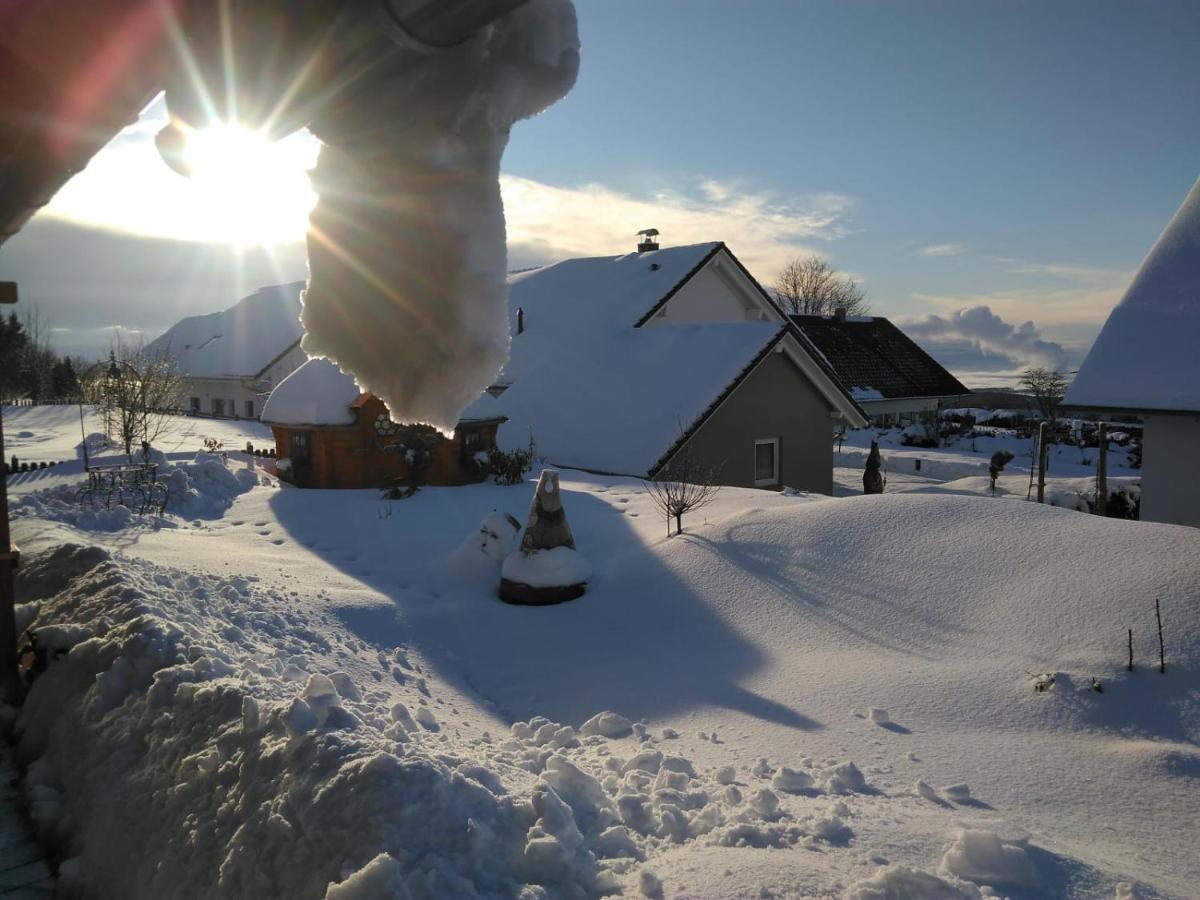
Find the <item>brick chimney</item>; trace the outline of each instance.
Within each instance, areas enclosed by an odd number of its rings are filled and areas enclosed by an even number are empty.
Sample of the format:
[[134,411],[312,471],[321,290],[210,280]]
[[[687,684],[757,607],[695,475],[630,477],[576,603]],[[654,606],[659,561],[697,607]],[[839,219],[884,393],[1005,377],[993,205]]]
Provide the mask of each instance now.
[[638,231],[639,242],[636,249],[640,253],[659,250],[659,245],[658,241],[659,231],[655,228],[648,228]]

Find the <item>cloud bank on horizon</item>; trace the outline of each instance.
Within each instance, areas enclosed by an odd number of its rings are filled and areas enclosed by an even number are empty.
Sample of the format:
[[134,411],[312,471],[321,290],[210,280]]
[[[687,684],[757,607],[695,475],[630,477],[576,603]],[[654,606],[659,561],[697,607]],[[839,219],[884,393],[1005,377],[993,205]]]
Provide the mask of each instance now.
[[902,319],[899,323],[906,333],[945,366],[955,372],[972,373],[1011,373],[1031,366],[1059,369],[1067,368],[1072,356],[1061,343],[1047,339],[1031,320],[1016,325],[1006,321],[986,305],[979,305],[945,315],[931,314],[919,319]]

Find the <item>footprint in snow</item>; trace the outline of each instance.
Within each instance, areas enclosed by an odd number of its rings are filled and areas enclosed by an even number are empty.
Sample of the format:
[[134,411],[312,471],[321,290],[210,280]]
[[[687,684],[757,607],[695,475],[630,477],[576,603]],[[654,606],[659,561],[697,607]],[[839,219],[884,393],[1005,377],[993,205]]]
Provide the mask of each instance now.
[[271,541],[272,544],[278,546],[283,544],[286,542],[282,539],[275,539]]

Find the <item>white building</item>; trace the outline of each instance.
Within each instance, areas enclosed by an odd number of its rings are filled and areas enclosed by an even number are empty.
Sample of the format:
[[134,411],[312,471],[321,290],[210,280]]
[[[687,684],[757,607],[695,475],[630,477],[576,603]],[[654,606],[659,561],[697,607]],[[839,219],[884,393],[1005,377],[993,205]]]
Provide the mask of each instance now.
[[303,331],[299,318],[301,308],[300,297],[304,282],[264,287],[222,312],[184,318],[146,348],[152,352],[166,352],[175,359],[182,378],[182,405],[185,410],[196,414],[235,418],[257,418],[267,397],[275,386],[308,359],[299,344]]
[[1200,184],[1199,180],[1149,253],[1120,303],[1114,308],[1063,403],[1076,410],[1141,416],[1144,424],[1141,519],[1200,527],[1200,478],[1196,469],[1200,459]]

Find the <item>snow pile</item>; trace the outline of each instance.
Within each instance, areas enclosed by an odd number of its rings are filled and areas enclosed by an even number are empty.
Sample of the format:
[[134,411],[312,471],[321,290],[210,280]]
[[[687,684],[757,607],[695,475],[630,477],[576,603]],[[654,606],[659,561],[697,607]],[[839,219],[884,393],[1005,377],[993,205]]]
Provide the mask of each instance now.
[[[513,896],[536,884],[553,896],[584,897],[615,893],[643,860],[662,848],[695,842],[730,847],[845,846],[851,835],[844,803],[803,799],[803,809],[787,807],[762,776],[743,770],[732,783],[726,768],[704,773],[689,759],[659,751],[644,726],[605,711],[577,729],[541,717],[515,723],[506,738],[446,744],[438,718],[420,695],[416,710],[361,687],[344,671],[312,671],[307,648],[329,655],[329,641],[289,614],[290,599],[243,577],[216,579],[69,544],[30,559],[20,572],[20,594],[37,600],[34,627],[53,650],[16,723],[20,752],[30,769],[26,784],[42,836],[66,848],[73,878],[119,896],[363,897],[384,889],[413,898]],[[613,743],[632,730],[644,749]],[[858,771],[851,762],[825,772]]]
[[869,878],[857,882],[849,887],[845,895],[845,900],[965,900],[981,897],[979,891],[969,886],[960,887],[929,873],[900,865],[891,865],[881,869]]
[[[547,886],[555,896],[589,896],[614,892],[620,879],[657,848],[699,840],[724,846],[779,847],[807,840],[842,846],[849,833],[836,808],[789,813],[767,786],[747,794],[697,770],[690,760],[649,748],[626,758],[610,751],[605,735],[628,732],[628,719],[604,712],[576,730],[542,718],[513,724],[509,738],[447,753],[435,740],[437,721],[425,706],[414,717],[402,703],[385,716],[343,673],[309,673],[298,693],[287,687],[305,676],[286,653],[253,652],[264,637],[279,644],[304,632],[280,626],[277,616],[246,613],[262,607],[255,586],[239,578],[221,582],[129,560],[117,564],[105,552],[69,546],[30,562],[21,576],[24,591],[43,595],[38,618],[74,621],[53,631],[63,655],[35,684],[17,726],[44,835],[66,844],[79,877],[130,897],[236,895],[311,897],[360,897],[387,885],[402,897],[513,895],[526,883]],[[179,597],[192,612],[183,618],[166,597]]]
[[323,640],[286,619],[287,598],[263,595],[246,579],[213,580],[68,545],[31,561],[22,571],[22,590],[36,594],[61,586],[64,571],[74,575],[64,589],[42,599],[38,619],[74,622],[79,628],[74,646],[36,681],[16,725],[38,826],[45,837],[65,845],[79,879],[120,897],[229,896],[321,897],[332,882],[332,897],[362,896],[375,885],[400,883],[411,897],[516,895],[525,883],[550,884],[567,897],[595,894],[596,858],[582,846],[570,812],[550,783],[572,796],[589,784],[563,763],[550,764],[549,780],[519,796],[509,792],[497,773],[445,752],[435,736],[404,714],[393,719],[371,704],[343,674],[309,673],[300,694],[289,694],[297,666],[284,646]]
[[355,374],[359,386],[384,400],[396,421],[428,423],[449,433],[463,409],[490,383],[504,362],[508,344],[505,309],[505,227],[499,187],[499,164],[512,124],[546,109],[573,86],[580,62],[575,10],[570,0],[533,0],[465,42],[441,52],[400,54],[371,73],[373,89],[357,93],[354,104],[338,104],[331,121],[317,120],[312,130],[325,141],[312,179],[320,198],[310,217],[309,262],[311,277],[303,298],[304,349],[312,356],[327,356]]
[[443,580],[477,584],[488,590],[494,589],[499,581],[502,563],[512,551],[521,528],[520,522],[510,514],[493,511],[482,519],[478,532],[468,536],[446,561]]
[[1037,872],[1026,850],[1026,840],[1006,841],[994,832],[983,830],[961,829],[944,855],[941,867],[942,871],[966,880],[995,887],[1036,887],[1039,883]]
[[263,407],[261,418],[263,422],[284,425],[350,425],[356,420],[351,405],[361,395],[353,377],[342,372],[336,364],[325,359],[310,359],[289,375],[272,391]]
[[510,581],[535,587],[549,587],[575,585],[587,583],[592,578],[592,567],[585,557],[572,548],[563,546],[546,549],[540,549],[529,552],[518,550],[510,554],[503,562],[502,577]]
[[[184,519],[210,519],[219,517],[232,503],[234,499],[259,483],[262,476],[249,465],[239,465],[218,454],[200,452],[190,461],[169,461],[160,452],[151,457],[157,464],[157,478],[167,486],[167,514]],[[91,503],[79,492],[87,485],[86,480],[59,484],[13,498],[11,505],[12,519],[37,518],[63,522],[87,531],[116,531],[130,527],[137,521],[141,494],[127,492],[125,499],[136,508],[123,506],[115,493],[110,507],[105,506],[106,498],[103,492],[96,493]],[[147,516],[157,515],[148,511]]]

